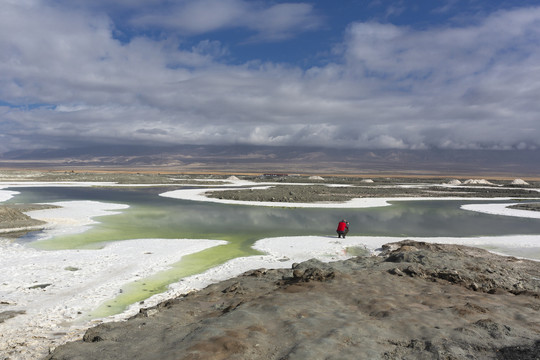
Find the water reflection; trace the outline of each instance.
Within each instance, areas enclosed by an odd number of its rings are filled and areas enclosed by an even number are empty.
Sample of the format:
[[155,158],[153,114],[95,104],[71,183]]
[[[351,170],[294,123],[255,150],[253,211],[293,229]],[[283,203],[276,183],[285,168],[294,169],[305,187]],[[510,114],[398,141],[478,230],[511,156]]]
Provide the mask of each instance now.
[[157,196],[171,188],[46,188],[18,188],[19,194],[8,202],[15,203],[45,203],[74,200],[91,200],[126,204],[131,206],[119,214],[98,218],[100,222],[84,233],[59,237],[33,243],[49,249],[80,248],[117,240],[149,238],[190,238],[221,239],[229,241],[227,245],[216,247],[184,257],[182,261],[168,270],[129,285],[121,295],[105,304],[92,315],[99,317],[121,312],[128,305],[164,291],[169,284],[189,275],[193,275],[237,257],[257,254],[250,246],[258,239],[278,236],[313,235],[336,236],[335,229],[338,221],[344,217],[350,222],[351,230],[350,235],[436,237],[440,236],[465,237],[500,235],[540,234],[540,219],[526,219],[477,213],[459,209],[467,201],[434,201],[394,202],[392,206],[364,209],[348,209],[276,208],[209,203],[179,200]]
[[[166,189],[160,188],[144,189],[102,188],[25,188],[10,202],[51,202],[71,200],[94,200],[128,204],[130,208],[117,215],[101,217],[98,224],[85,233],[69,236],[72,246],[95,242],[110,241],[138,238],[199,238],[222,239],[250,244],[259,238],[289,235],[333,235],[339,219],[346,218],[350,223],[352,235],[397,236],[442,236],[465,237],[491,235],[540,234],[540,220],[482,214],[459,209],[467,201],[429,201],[393,202],[392,206],[363,209],[336,209],[274,208],[197,202],[165,198],[157,195]],[[53,240],[66,243],[66,238]]]

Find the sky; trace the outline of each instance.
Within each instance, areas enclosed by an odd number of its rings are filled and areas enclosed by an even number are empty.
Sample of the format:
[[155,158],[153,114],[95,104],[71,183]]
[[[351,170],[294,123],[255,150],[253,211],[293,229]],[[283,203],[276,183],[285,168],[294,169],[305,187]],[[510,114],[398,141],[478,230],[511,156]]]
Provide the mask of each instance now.
[[341,0],[337,1],[223,0],[0,0],[0,153],[20,149],[62,148],[110,145],[228,145],[315,146],[363,149],[540,149],[540,3],[535,0],[505,1],[495,0]]

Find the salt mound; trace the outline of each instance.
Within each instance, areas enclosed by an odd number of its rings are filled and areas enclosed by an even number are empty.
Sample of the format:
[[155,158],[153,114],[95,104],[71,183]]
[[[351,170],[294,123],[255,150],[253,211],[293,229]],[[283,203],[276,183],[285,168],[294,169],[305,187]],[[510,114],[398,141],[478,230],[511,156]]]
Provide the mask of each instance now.
[[511,184],[514,185],[531,185],[525,181],[521,179],[514,179]]
[[454,179],[451,180],[446,184],[451,185],[460,185],[462,184],[460,180]]
[[310,175],[309,180],[323,180],[325,179],[320,176],[311,176]]
[[362,180],[361,181],[361,182],[366,183],[371,183],[375,182],[371,179],[364,179]]
[[468,179],[470,180],[466,180],[463,184],[470,185],[496,185],[484,179]]
[[228,177],[227,180],[230,180],[235,181],[239,180],[239,178],[233,175],[233,176]]

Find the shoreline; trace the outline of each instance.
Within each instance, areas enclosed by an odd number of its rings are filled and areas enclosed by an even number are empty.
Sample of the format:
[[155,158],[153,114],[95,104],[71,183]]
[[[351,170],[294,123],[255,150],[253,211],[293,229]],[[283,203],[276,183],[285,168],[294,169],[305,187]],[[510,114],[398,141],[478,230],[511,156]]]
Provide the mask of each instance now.
[[126,321],[102,324],[87,330],[83,339],[60,346],[48,356],[46,360],[58,360],[72,358],[92,358],[99,353],[102,359],[154,358],[156,354],[165,359],[304,359],[321,357],[345,359],[460,358],[533,359],[540,349],[540,326],[535,320],[540,303],[538,279],[540,275],[540,263],[495,255],[481,249],[456,245],[442,245],[406,240],[387,245],[379,256],[362,256],[335,262],[321,262],[313,259],[280,269],[256,269],[213,284],[199,291],[173,298],[144,309]]
[[[1,336],[7,339],[5,351],[23,351],[42,353],[49,347],[54,347],[61,343],[80,337],[85,329],[97,322],[123,320],[136,314],[141,308],[156,305],[161,302],[194,290],[199,290],[211,284],[229,279],[253,268],[284,268],[292,266],[293,262],[303,261],[313,257],[326,262],[346,259],[355,255],[346,253],[348,248],[366,248],[374,253],[385,243],[403,240],[403,237],[360,237],[350,236],[346,240],[329,237],[296,236],[290,237],[259,239],[253,248],[266,252],[266,255],[237,258],[203,273],[188,277],[170,286],[168,291],[148,298],[143,304],[134,304],[121,314],[91,322],[81,326],[70,325],[66,328],[63,324],[75,320],[81,311],[81,303],[85,302],[88,309],[99,304],[95,299],[91,306],[88,297],[75,306],[63,305],[64,309],[59,305],[53,305],[52,310],[61,316],[55,320],[48,319],[42,315],[48,312],[41,309],[37,316],[32,310],[22,308],[26,304],[19,300],[9,300],[1,307],[2,311],[26,311],[26,314],[19,314],[3,323],[3,328],[9,323],[11,329],[15,323],[16,332],[12,329]],[[100,206],[106,203],[90,202],[67,202],[73,204],[63,204],[65,208],[41,210],[35,213],[42,219],[47,219],[48,227],[43,236],[49,236],[56,231],[60,234],[64,231],[84,231],[84,226],[90,226],[93,221],[92,217],[105,215],[123,209],[121,204],[107,204],[104,208]],[[48,267],[49,275],[37,279],[31,284],[24,285],[21,279],[14,288],[27,288],[24,292],[33,296],[37,293],[49,298],[55,288],[49,284],[48,276],[64,273],[81,277],[90,276],[86,271],[98,265],[79,265],[71,260],[72,265],[61,267]],[[170,243],[164,246],[166,239],[134,239],[110,244],[98,250],[75,250],[72,254],[96,251],[111,252],[107,256],[119,256],[130,257],[134,248],[141,248],[158,256],[159,249],[169,247]],[[503,242],[503,237],[485,237],[483,238],[413,238],[417,240],[431,242],[466,243],[473,246],[489,244]],[[165,266],[179,260],[183,256],[187,254],[186,246],[190,246],[189,239],[184,239],[185,243],[176,250],[170,252],[176,255],[175,260],[164,261],[152,255],[156,260],[147,266],[155,273],[157,264]],[[520,236],[512,238],[511,243],[525,247],[534,247],[540,243],[540,236]],[[184,191],[182,199],[200,201],[200,192],[206,192],[210,189],[189,189]],[[32,333],[31,327],[35,328],[34,336],[41,337],[40,342],[33,345],[17,343],[17,339]],[[64,265],[69,249],[56,252],[46,252],[52,257],[50,263],[59,263]],[[358,203],[369,206],[384,204],[388,206],[389,199],[367,198]],[[123,283],[109,283],[106,297],[118,292]],[[26,251],[27,247],[11,244],[3,244],[1,250]],[[15,263],[12,268],[25,267],[35,272],[24,261]],[[3,185],[0,189],[0,196],[12,195],[17,192],[3,190]],[[57,285],[59,291],[68,291],[74,284],[67,282],[63,290]],[[328,207],[332,204],[311,203],[310,207]],[[75,183],[66,186],[91,186],[96,183]],[[34,316],[35,320],[24,325],[24,319]],[[103,278],[93,281],[95,285],[106,282]],[[36,285],[48,285],[43,288],[28,288]],[[222,190],[229,185],[224,184],[215,188]],[[406,201],[409,199],[397,198],[391,201]],[[29,254],[39,250],[30,250],[27,259],[34,258]],[[33,277],[23,273],[20,279]],[[50,330],[44,330],[44,324],[50,324]],[[441,198],[431,197],[424,200],[436,200]],[[207,240],[214,243],[207,246],[216,246],[215,240]],[[504,236],[506,246],[509,237]],[[66,270],[69,266],[78,270]],[[213,201],[220,199],[207,199],[203,201]],[[453,197],[447,200],[461,200]],[[487,201],[486,197],[477,200]],[[282,206],[274,203],[269,206]],[[246,186],[246,182],[241,182],[242,186]],[[34,186],[46,186],[41,183]],[[79,214],[77,218],[73,218],[74,214]],[[51,186],[59,185],[47,183]],[[196,240],[197,243],[205,240]]]

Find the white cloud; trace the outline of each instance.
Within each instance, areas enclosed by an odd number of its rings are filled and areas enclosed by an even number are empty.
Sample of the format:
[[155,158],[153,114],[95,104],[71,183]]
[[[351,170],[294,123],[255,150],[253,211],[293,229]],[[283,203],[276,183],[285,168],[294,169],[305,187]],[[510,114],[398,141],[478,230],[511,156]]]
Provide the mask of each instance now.
[[503,66],[514,71],[518,63],[538,55],[540,31],[539,19],[540,15],[540,8],[532,8],[508,12],[502,12],[494,14],[481,24],[457,28],[441,28],[419,31],[399,27],[389,24],[367,23],[357,23],[350,26],[348,31],[349,41],[346,55],[351,65],[377,75],[389,76],[397,80],[410,77],[417,83],[424,84],[417,81],[418,77],[428,76],[440,81],[455,80],[481,72],[490,71],[492,67]]
[[[254,61],[235,66],[219,61],[229,53],[218,41],[205,40],[186,50],[176,37],[154,39],[139,37],[123,44],[112,37],[115,26],[109,17],[85,10],[46,5],[39,1],[3,1],[0,16],[0,99],[11,104],[52,104],[52,107],[4,107],[0,109],[1,150],[106,142],[116,143],[205,144],[243,143],[282,145],[312,145],[369,148],[536,148],[540,147],[540,129],[538,125],[540,83],[540,7],[495,13],[477,24],[466,27],[440,27],[421,31],[380,23],[357,23],[349,25],[339,61],[310,69]],[[211,6],[207,0],[202,2],[182,2],[181,10],[170,13],[171,26],[183,26],[185,31],[198,32],[235,26],[236,21],[260,35],[277,38],[291,31],[300,31],[316,25],[311,7],[304,4],[283,4],[257,8],[241,0],[220,2],[224,10],[218,15],[205,14],[203,5]],[[202,22],[193,25],[177,20],[188,13]],[[140,18],[139,22],[149,24],[158,19]]]
[[[360,81],[371,81],[373,96],[378,99],[381,93],[386,100],[391,93],[405,99],[408,109],[400,109],[401,119],[395,114],[394,120],[381,120],[395,123],[412,122],[419,125],[416,130],[426,135],[425,143],[435,146],[463,148],[482,146],[496,148],[516,146],[516,139],[525,135],[523,129],[530,129],[538,137],[539,128],[533,125],[538,108],[532,94],[540,92],[540,86],[535,80],[540,70],[537,65],[540,58],[540,8],[530,8],[521,10],[496,13],[477,25],[461,28],[442,28],[418,31],[385,24],[369,23],[351,24],[348,33],[348,41],[345,53],[349,73]],[[432,131],[442,124],[452,124],[445,127],[445,132],[434,135]],[[531,147],[538,146],[538,141],[529,136],[527,142]],[[390,103],[386,113],[400,107]],[[409,137],[405,131],[403,138]]]
[[181,2],[172,8],[160,9],[156,12],[148,14],[140,15],[131,21],[137,25],[163,26],[191,33],[203,33],[234,26],[247,11],[247,6],[245,2],[238,0],[201,0],[199,1],[187,1]]
[[314,13],[313,5],[305,3],[287,3],[264,6],[257,2],[242,0],[198,0],[196,1],[182,1],[170,7],[160,8],[155,11],[134,16],[131,22],[138,26],[165,27],[187,34],[201,34],[219,30],[235,28],[244,28],[256,32],[256,38],[269,40],[281,39],[302,31],[311,30],[321,25],[321,18]]
[[287,38],[293,33],[312,30],[318,28],[321,24],[321,20],[318,16],[314,14],[312,5],[303,3],[291,4],[278,4],[268,8],[257,11],[244,19],[246,26],[257,31],[258,33],[257,37],[264,39],[276,39]]

